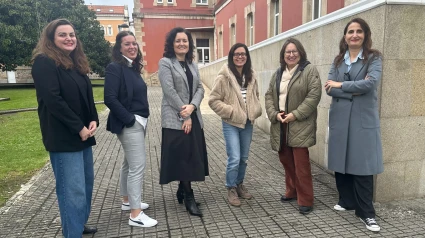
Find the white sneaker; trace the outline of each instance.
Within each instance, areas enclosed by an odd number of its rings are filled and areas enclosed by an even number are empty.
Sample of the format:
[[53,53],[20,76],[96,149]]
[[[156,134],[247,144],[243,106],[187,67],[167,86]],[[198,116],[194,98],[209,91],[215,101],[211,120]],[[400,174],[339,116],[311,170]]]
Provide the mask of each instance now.
[[376,232],[380,231],[380,227],[377,223],[375,219],[376,218],[364,218],[366,219],[361,218],[360,219],[365,225],[368,230]]
[[[124,211],[128,211],[132,209],[130,209],[130,204],[128,203],[122,203],[121,209]],[[148,209],[149,207],[150,206],[146,203],[141,202],[141,209],[144,210]]]
[[132,218],[130,214],[129,223],[130,226],[147,227],[152,227],[158,224],[157,220],[151,218],[147,216],[144,212],[140,212],[138,216],[136,218]]
[[346,211],[346,208],[343,207],[337,204],[333,207],[335,209],[333,210],[340,211]]

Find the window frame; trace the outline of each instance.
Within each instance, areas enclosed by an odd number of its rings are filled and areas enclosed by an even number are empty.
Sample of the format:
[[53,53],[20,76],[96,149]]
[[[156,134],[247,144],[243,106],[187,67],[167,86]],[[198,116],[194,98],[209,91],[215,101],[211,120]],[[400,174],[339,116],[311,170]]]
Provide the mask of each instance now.
[[[208,0],[196,0],[196,5],[208,5]],[[204,2],[206,3],[203,3]]]
[[[321,17],[321,10],[322,4],[322,0],[312,0],[312,14],[311,19],[313,20],[317,19]],[[315,17],[315,15],[317,12],[317,17]],[[317,7],[316,5],[316,1],[318,5]]]
[[279,19],[280,13],[279,4],[279,0],[275,0],[274,3],[274,11],[273,20],[274,24],[273,31],[273,36],[275,36],[279,34]]

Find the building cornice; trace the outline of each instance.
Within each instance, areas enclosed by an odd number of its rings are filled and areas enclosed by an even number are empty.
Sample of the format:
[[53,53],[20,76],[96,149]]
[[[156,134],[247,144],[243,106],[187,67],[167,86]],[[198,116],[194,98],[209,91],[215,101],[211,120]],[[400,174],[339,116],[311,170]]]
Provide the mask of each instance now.
[[414,5],[425,5],[425,0],[363,0],[347,6],[317,19],[304,24],[263,41],[248,48],[252,50],[286,39],[290,37],[304,33],[331,23],[339,21],[346,18],[369,10],[384,5],[393,5],[397,4]]

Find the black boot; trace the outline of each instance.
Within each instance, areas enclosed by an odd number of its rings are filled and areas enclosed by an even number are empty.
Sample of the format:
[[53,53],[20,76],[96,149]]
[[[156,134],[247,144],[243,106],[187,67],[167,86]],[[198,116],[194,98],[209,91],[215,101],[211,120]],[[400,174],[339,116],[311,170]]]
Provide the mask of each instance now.
[[190,191],[192,192],[185,192],[184,198],[186,209],[191,215],[202,217],[202,214],[198,207],[196,202],[194,196],[193,190]]
[[183,203],[184,195],[184,191],[183,187],[181,183],[179,183],[179,186],[177,191],[176,194],[177,199],[179,204],[182,204]]

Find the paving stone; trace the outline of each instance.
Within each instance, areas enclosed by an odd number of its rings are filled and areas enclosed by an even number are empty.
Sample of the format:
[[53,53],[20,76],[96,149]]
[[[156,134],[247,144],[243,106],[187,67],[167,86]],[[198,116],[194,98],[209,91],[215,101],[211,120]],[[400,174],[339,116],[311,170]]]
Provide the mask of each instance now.
[[[225,181],[226,154],[220,117],[210,113],[203,114],[205,136],[207,141],[210,175],[205,181],[193,183],[194,194],[205,217],[200,218],[189,215],[183,204],[179,204],[175,197],[178,182],[173,182],[167,185],[159,185],[159,178],[161,134],[160,120],[161,88],[149,86],[148,93],[151,114],[148,125],[146,141],[147,162],[143,188],[143,200],[151,205],[145,212],[150,216],[158,220],[158,225],[153,228],[140,228],[128,226],[129,212],[120,211],[121,201],[119,190],[119,172],[124,153],[116,136],[105,130],[107,111],[99,114],[101,122],[96,135],[97,145],[93,148],[94,158],[95,184],[93,192],[92,210],[88,224],[97,226],[99,231],[94,235],[85,235],[84,237],[200,237],[347,237],[425,237],[425,199],[415,199],[375,205],[377,213],[377,220],[383,229],[378,233],[369,232],[352,211],[339,212],[332,209],[338,199],[334,176],[312,162],[312,169],[315,200],[314,211],[306,216],[299,214],[296,201],[281,203],[280,198],[285,188],[285,175],[276,152],[272,151],[269,142],[269,136],[255,127],[249,156],[247,172],[244,183],[254,197],[249,200],[241,200],[242,207],[232,207],[227,202],[227,191],[224,185]],[[25,191],[21,191],[21,195],[13,197],[0,211],[0,237],[61,237],[60,221],[55,190],[55,182],[51,167],[48,163],[33,179]],[[206,96],[210,92],[206,88]]]

